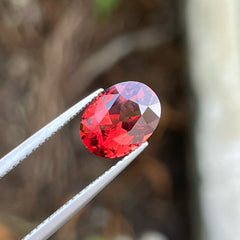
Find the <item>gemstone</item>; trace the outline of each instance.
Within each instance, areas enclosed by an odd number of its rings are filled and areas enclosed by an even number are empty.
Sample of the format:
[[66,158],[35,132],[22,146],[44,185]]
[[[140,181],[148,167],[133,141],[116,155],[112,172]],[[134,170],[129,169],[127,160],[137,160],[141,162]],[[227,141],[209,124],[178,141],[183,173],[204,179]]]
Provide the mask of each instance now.
[[157,96],[152,89],[142,83],[134,81],[128,81],[113,85],[97,96],[89,105],[82,114],[82,119],[80,123],[80,135],[84,144],[90,151],[99,156],[113,158],[124,156],[137,148],[150,137],[157,126],[161,115],[161,108],[159,100]]

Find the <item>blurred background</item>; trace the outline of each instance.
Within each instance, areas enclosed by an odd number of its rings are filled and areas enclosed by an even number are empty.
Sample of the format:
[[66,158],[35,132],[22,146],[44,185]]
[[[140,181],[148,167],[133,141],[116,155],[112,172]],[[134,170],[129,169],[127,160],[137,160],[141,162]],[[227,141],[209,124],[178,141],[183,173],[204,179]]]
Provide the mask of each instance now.
[[[159,126],[149,141],[150,145],[129,167],[89,204],[49,239],[58,240],[194,240],[239,240],[240,206],[239,171],[239,108],[239,41],[237,10],[239,6],[236,0],[225,1],[221,0],[207,1],[145,0],[0,0],[0,126],[1,130],[0,145],[0,153],[2,157],[29,136],[83,97],[100,87],[106,88],[116,83],[129,80],[137,80],[150,86],[159,96],[162,106],[162,115]],[[0,240],[16,240],[21,238],[85,186],[116,162],[95,156],[85,149],[79,136],[79,127],[80,115],[0,181]]]

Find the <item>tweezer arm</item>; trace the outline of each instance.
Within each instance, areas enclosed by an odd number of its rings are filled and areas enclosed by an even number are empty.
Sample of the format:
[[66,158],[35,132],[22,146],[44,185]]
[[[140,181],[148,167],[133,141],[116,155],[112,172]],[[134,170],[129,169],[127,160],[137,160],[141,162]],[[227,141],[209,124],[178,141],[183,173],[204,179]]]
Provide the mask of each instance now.
[[74,105],[59,116],[52,121],[37,132],[23,142],[5,156],[0,160],[0,179],[16,166],[42,144],[50,137],[60,129],[76,115],[93,99],[104,89],[100,88],[85,98]]
[[43,240],[47,239],[54,233],[64,224],[75,214],[82,208],[91,200],[105,187],[121,172],[145,149],[148,145],[148,142],[145,142],[137,149],[125,157],[123,159],[113,166],[102,175],[94,181],[60,208],[48,218],[44,221],[36,228],[29,234],[21,240]]

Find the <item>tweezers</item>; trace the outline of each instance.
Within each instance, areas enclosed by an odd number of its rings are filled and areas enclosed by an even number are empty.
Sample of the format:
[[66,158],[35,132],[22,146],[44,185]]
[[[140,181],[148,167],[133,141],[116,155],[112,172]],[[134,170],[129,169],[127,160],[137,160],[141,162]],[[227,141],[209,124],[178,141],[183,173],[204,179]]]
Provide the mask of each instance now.
[[[119,161],[72,198],[56,211],[41,223],[21,240],[44,240],[49,238],[53,234],[90,201],[114,179],[148,146],[148,142],[142,143],[142,145]],[[6,155],[0,160],[0,179],[4,176],[11,170],[14,168],[49,138],[57,132],[80,112],[85,107],[100,93],[105,90],[100,88],[78,102],[42,128]]]

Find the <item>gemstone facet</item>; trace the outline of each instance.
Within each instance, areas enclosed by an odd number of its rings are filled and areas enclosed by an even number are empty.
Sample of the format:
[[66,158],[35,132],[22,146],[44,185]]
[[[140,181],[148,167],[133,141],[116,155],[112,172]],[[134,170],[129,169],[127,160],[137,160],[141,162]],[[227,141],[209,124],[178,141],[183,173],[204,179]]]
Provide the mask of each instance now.
[[96,97],[85,110],[82,115],[82,119],[80,123],[80,135],[84,144],[90,151],[99,156],[113,158],[124,156],[134,150],[149,138],[157,126],[161,115],[161,106],[158,98],[151,88],[142,83],[134,81],[129,81],[116,84],[110,87]]

